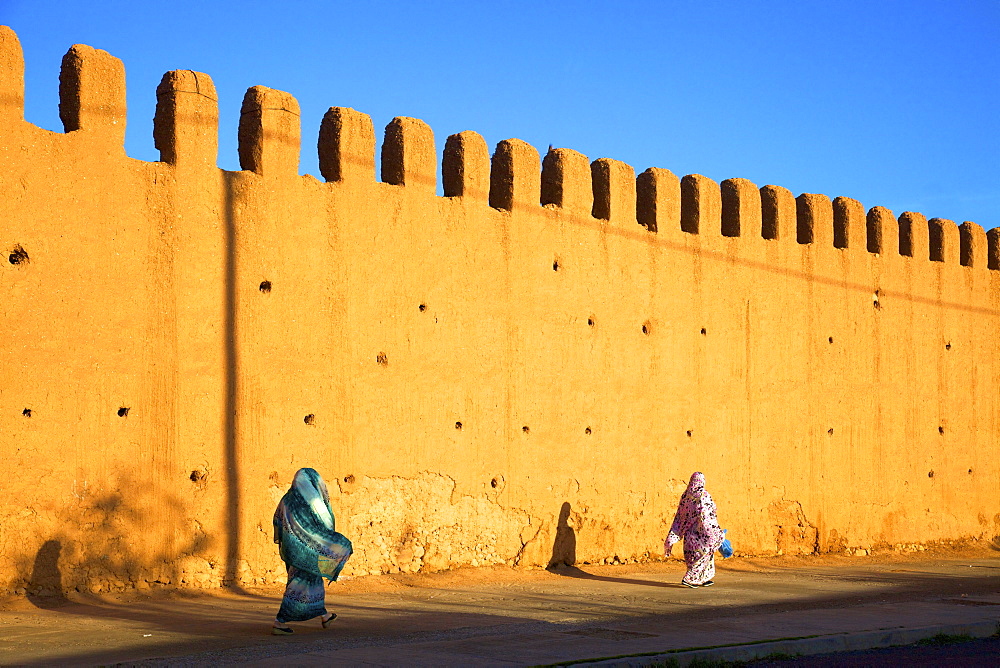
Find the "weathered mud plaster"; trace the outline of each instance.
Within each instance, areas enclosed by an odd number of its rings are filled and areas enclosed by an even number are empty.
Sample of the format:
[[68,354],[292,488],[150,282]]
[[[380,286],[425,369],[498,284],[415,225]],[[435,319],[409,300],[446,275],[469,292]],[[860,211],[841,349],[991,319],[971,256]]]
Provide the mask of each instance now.
[[379,478],[362,477],[349,482],[339,479],[337,483],[338,494],[332,495],[331,502],[339,510],[341,531],[352,538],[356,558],[349,562],[346,573],[354,575],[441,570],[457,563],[475,566],[512,563],[521,547],[519,538],[521,526],[527,523],[526,512],[503,507],[485,494],[471,495],[457,493],[455,481],[448,476],[424,472],[412,478],[399,477]]
[[793,501],[783,500],[772,502],[768,508],[768,514],[772,523],[775,540],[775,554],[813,554],[819,551],[817,528],[809,523],[804,514],[800,503]]
[[[369,116],[333,106],[316,129],[321,178],[299,174],[300,115],[292,95],[259,86],[246,92],[239,127],[240,172],[218,170],[218,97],[209,75],[185,70],[167,73],[158,88],[154,135],[161,162],[143,162],[124,155],[125,66],[110,54],[81,45],[69,49],[60,77],[60,113],[66,133],[44,131],[23,118],[23,60],[16,34],[0,27],[0,453],[11,470],[0,493],[0,587],[27,592],[274,582],[285,578],[269,526],[274,506],[299,466],[314,466],[330,483],[336,516],[357,549],[345,572],[356,575],[503,563],[523,567],[657,558],[688,475],[702,470],[735,546],[743,554],[863,553],[999,535],[1000,305],[1000,231],[876,207],[867,211],[855,200],[672,172],[588,157],[566,148],[540,152],[516,138],[490,149],[475,131],[440,139],[418,118],[389,119],[383,137]],[[384,182],[375,181],[376,147]]]

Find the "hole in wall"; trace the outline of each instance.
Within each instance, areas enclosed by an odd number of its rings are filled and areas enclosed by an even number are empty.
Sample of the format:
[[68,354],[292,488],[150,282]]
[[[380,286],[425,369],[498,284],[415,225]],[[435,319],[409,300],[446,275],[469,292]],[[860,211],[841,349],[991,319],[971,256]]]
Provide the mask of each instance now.
[[497,488],[499,483],[497,479],[495,477],[491,479],[490,484],[493,489]]
[[828,337],[828,341],[831,345],[834,341],[834,340],[832,336],[830,337]]
[[343,478],[343,482],[348,484],[352,484],[355,482],[355,478],[352,473]]
[[265,280],[260,283],[259,288],[260,292],[267,294],[271,292],[272,288],[272,284],[270,280]]
[[946,350],[950,350],[952,346],[950,342],[947,342],[945,345]]
[[552,266],[553,270],[553,271],[557,271],[561,268],[561,264],[557,258],[556,261],[555,259]]
[[9,263],[15,266],[28,263],[30,262],[30,258],[26,251],[18,244],[15,245],[8,257]]
[[834,434],[834,430],[833,428],[829,428],[827,432],[828,434],[832,436]]
[[933,470],[932,470],[928,472],[928,478],[933,478],[934,476],[935,475]]
[[377,354],[376,360],[379,365],[383,366],[387,366],[387,356],[383,351]]
[[880,290],[875,290],[873,297],[873,307],[877,310],[881,309],[880,302]]
[[593,327],[595,324],[595,322],[593,318],[588,318],[587,322],[588,326]]
[[129,407],[120,407],[117,412],[118,417],[127,417],[128,414],[130,409]]
[[530,428],[526,425],[524,426],[522,426],[522,432],[526,434],[530,433]]
[[24,408],[22,412],[22,415],[30,418],[32,415],[32,410],[29,408]]
[[315,415],[313,414],[309,414],[304,417],[304,423],[307,425],[314,425],[315,423]]
[[420,312],[424,312],[426,309],[426,305],[422,303],[420,304],[419,304],[418,308]]
[[191,471],[189,478],[191,481],[197,483],[203,481],[207,478],[207,472],[202,471],[198,469]]
[[648,335],[650,330],[649,331],[649,327],[647,324],[643,324],[641,328],[641,330],[644,335]]
[[707,335],[707,329],[703,327],[700,331],[701,335]]
[[457,430],[461,430],[463,429],[463,425],[462,422],[458,421],[455,424],[455,429]]
[[973,473],[973,469],[971,468],[968,469],[968,474],[972,474]]
[[592,430],[589,426],[585,428],[584,432],[587,436],[588,435],[592,434]]
[[693,430],[687,430],[686,433],[687,437],[689,437],[689,438],[693,436]]
[[943,426],[939,426],[938,429],[939,434],[943,435],[945,431]]

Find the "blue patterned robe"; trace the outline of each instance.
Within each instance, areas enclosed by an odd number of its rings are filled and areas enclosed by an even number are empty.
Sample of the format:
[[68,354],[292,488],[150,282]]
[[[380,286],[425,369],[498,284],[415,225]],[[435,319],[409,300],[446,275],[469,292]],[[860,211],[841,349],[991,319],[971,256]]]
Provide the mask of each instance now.
[[277,618],[278,622],[302,621],[326,614],[323,578],[335,581],[352,552],[351,542],[335,530],[335,521],[330,505],[327,487],[317,472],[311,468],[303,468],[296,472],[291,488],[280,501],[273,517],[275,543],[279,543],[280,555],[287,567],[288,581]]

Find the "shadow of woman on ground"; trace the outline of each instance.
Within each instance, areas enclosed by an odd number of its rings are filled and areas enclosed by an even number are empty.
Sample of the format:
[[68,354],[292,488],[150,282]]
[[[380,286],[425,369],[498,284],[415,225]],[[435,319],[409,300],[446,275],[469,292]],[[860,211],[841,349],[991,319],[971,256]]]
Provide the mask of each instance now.
[[634,585],[641,585],[665,588],[687,588],[678,583],[636,579],[597,575],[589,573],[575,566],[557,568],[556,569],[550,568],[550,572],[563,576],[598,581]]

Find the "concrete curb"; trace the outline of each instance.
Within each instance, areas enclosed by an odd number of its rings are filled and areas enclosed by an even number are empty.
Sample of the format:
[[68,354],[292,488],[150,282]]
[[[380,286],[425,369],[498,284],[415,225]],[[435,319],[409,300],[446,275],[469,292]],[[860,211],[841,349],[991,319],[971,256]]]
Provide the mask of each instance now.
[[804,656],[873,649],[914,644],[918,641],[940,635],[965,635],[975,638],[984,638],[1000,633],[1000,619],[972,623],[928,626],[924,627],[894,629],[772,641],[741,645],[733,645],[683,650],[658,654],[583,661],[564,665],[581,666],[603,666],[619,668],[628,668],[661,664],[684,667],[696,661],[707,662],[732,662],[757,660],[776,654],[792,656],[799,655]]

